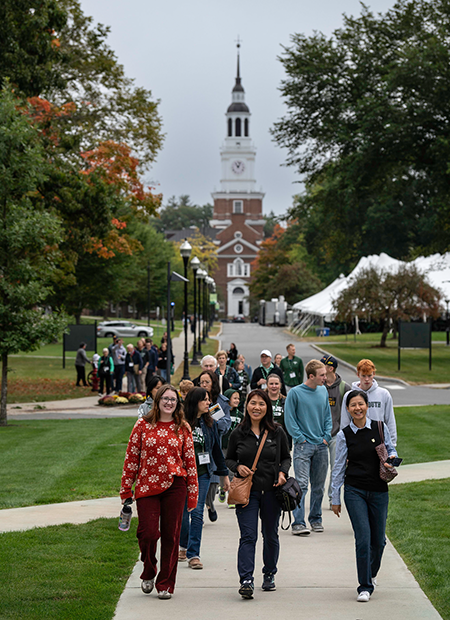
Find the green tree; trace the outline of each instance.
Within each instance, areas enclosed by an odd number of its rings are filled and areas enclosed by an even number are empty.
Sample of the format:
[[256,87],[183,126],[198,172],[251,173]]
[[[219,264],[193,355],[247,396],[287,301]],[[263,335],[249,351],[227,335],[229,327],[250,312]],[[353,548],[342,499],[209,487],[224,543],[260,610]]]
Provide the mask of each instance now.
[[373,268],[363,270],[354,279],[349,287],[342,291],[332,304],[337,312],[337,319],[342,321],[351,322],[355,316],[369,320],[373,320],[382,323],[382,332],[380,347],[386,347],[387,335],[391,326],[399,320],[421,319],[425,316],[436,318],[440,315],[440,293],[429,284],[426,277],[417,270],[415,266],[405,265],[400,268],[394,273],[380,271]]
[[192,204],[189,195],[182,195],[177,199],[174,195],[169,199],[167,205],[160,210],[158,218],[153,222],[156,229],[160,232],[164,232],[168,230],[180,230],[191,227],[197,227],[203,236],[209,226],[209,222],[213,215],[213,207],[209,204],[202,206]]
[[37,132],[22,113],[16,109],[17,101],[9,89],[5,87],[0,94],[0,167],[2,171],[2,182],[0,186],[0,206],[1,214],[0,237],[0,350],[2,358],[2,379],[0,409],[0,425],[6,425],[8,354],[32,350],[55,338],[64,327],[64,319],[56,313],[47,311],[43,304],[51,292],[50,282],[55,266],[61,233],[60,221],[54,213],[50,213],[39,207],[39,199],[32,201],[31,197],[36,194],[38,185],[42,180],[45,168],[45,158]]
[[306,182],[306,194],[298,198],[291,214],[305,221],[305,246],[321,265],[333,263],[333,277],[344,268],[349,269],[361,255],[384,251],[400,259],[418,251],[446,251],[450,240],[450,169],[450,115],[447,102],[450,96],[450,49],[448,42],[450,7],[448,0],[399,0],[383,15],[375,15],[365,6],[358,18],[343,16],[343,26],[328,37],[320,33],[308,37],[301,34],[293,34],[291,46],[285,49],[281,59],[286,75],[280,90],[288,108],[284,118],[274,126],[273,134],[278,144],[288,150],[288,164],[296,167]]

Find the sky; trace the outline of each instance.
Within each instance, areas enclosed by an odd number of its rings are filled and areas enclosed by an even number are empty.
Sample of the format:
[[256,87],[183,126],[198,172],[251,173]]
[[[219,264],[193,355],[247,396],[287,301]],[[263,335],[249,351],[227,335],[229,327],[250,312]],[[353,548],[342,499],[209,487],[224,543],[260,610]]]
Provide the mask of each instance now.
[[[226,134],[225,113],[230,102],[236,74],[236,42],[239,35],[241,42],[241,76],[251,114],[251,136],[257,148],[256,163],[257,190],[265,192],[263,207],[265,215],[272,211],[281,216],[292,205],[292,196],[302,191],[301,179],[293,168],[283,166],[288,153],[274,143],[269,131],[286,110],[278,89],[284,76],[283,67],[277,58],[294,33],[309,35],[316,31],[329,35],[342,25],[342,14],[357,16],[361,10],[359,1],[355,0],[201,0],[80,0],[84,13],[111,27],[109,43],[129,77],[136,79],[136,84],[151,90],[154,98],[160,100],[159,111],[163,122],[164,144],[145,180],[163,195],[163,205],[172,196],[189,195],[194,204],[212,203],[211,192],[219,189],[220,169],[220,149]],[[394,0],[364,0],[374,13],[385,12],[394,5]]]

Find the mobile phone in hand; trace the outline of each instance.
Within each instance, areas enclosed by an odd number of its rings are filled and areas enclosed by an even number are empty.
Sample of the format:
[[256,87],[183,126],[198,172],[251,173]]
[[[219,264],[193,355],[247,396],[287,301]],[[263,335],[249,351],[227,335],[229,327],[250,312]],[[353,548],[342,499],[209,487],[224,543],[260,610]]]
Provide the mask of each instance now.
[[395,467],[397,467],[402,463],[403,459],[398,457],[389,457],[386,462],[391,465]]

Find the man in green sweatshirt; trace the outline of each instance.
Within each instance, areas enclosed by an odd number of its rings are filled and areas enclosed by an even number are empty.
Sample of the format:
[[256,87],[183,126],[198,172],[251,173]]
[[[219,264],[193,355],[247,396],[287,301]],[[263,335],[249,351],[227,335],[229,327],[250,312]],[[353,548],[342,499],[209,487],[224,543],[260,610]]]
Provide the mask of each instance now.
[[[302,490],[302,497],[300,506],[293,511],[294,521],[292,525],[292,534],[300,536],[309,535],[311,530],[315,532],[323,532],[322,517],[322,502],[328,465],[328,445],[331,439],[332,421],[328,395],[325,385],[326,377],[326,369],[324,364],[317,360],[312,360],[306,365],[305,372],[307,377],[304,383],[290,390],[285,403],[285,421],[286,427],[294,442],[294,452],[293,457],[295,476]],[[306,526],[305,513],[305,499],[310,483],[311,491],[310,511],[308,517],[311,529]]]

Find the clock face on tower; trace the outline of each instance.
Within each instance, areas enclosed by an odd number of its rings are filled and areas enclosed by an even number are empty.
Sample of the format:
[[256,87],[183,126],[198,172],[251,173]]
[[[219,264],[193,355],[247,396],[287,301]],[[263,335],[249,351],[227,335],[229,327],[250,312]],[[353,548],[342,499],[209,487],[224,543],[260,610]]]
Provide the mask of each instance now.
[[231,169],[232,167],[232,171],[236,174],[241,174],[243,173],[245,169],[245,165],[243,161],[239,160],[235,160],[232,164]]

